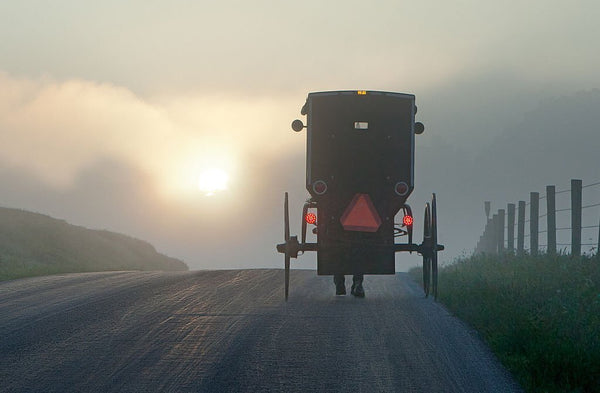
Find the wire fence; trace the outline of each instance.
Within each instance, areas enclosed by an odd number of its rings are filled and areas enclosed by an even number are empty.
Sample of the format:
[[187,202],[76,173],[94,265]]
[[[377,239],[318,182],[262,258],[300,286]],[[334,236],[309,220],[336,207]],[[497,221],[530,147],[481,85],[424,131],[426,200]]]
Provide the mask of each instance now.
[[490,218],[491,204],[488,200],[484,203],[487,219],[484,231],[479,240],[474,253],[528,252],[532,254],[543,252],[552,253],[561,252],[576,255],[586,254],[588,255],[597,254],[600,247],[600,181],[584,185],[580,179],[571,179],[571,188],[565,188],[557,191],[554,185],[547,186],[544,196],[537,192],[530,192],[529,201],[520,200],[517,204],[508,202],[506,208],[499,209]]

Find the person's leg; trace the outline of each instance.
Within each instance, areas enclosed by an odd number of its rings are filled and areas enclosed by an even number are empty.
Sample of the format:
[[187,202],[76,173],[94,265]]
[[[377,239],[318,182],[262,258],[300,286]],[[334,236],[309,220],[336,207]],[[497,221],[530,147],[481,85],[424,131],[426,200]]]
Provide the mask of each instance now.
[[336,295],[344,295],[346,294],[345,281],[345,276],[340,274],[336,274],[333,279],[336,286]]
[[353,276],[353,284],[351,290],[351,294],[357,297],[364,297],[365,295],[364,290],[362,285],[364,276],[362,275],[364,274],[357,274]]

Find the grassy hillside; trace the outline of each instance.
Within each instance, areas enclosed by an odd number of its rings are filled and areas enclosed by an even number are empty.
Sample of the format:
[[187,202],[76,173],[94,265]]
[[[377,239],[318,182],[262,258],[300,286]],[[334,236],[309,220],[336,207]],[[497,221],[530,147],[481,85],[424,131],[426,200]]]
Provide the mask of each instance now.
[[[600,392],[600,259],[587,257],[573,258],[564,255],[554,256],[541,255],[536,257],[528,256],[520,258],[513,256],[476,256],[460,260],[456,263],[441,269],[439,277],[439,300],[460,318],[479,331],[499,358],[510,370],[528,392]],[[420,268],[411,272],[420,280]]]
[[69,224],[63,220],[59,220],[43,215],[15,209],[0,208],[0,280],[29,276],[70,272],[82,272],[116,270],[185,270],[189,269],[182,261],[157,253],[153,246],[146,242],[123,235],[103,230],[93,230]]

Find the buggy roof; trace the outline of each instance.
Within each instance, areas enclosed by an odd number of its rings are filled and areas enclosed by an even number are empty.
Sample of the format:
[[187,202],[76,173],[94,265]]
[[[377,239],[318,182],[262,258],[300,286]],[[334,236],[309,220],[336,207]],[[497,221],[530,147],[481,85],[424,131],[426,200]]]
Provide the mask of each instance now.
[[309,93],[307,97],[318,96],[341,95],[368,95],[391,96],[399,98],[414,98],[413,94],[380,91],[366,90],[342,90],[338,91],[333,91],[313,92]]

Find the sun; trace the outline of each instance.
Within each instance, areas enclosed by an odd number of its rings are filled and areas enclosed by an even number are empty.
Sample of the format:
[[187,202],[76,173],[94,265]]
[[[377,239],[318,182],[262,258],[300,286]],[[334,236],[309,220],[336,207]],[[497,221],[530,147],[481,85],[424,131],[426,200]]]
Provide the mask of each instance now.
[[229,176],[224,170],[216,168],[209,168],[211,169],[206,169],[200,174],[198,182],[198,186],[201,191],[205,193],[206,196],[211,196],[218,192],[226,190],[228,186]]

